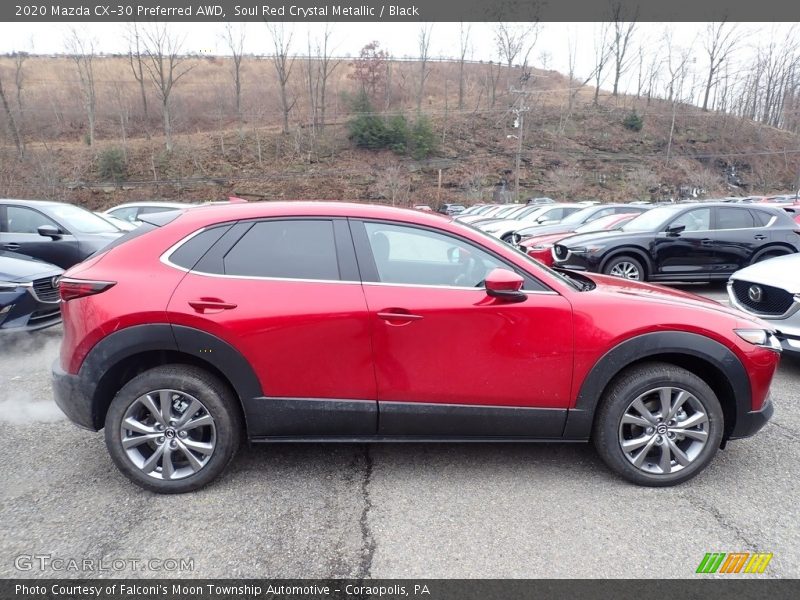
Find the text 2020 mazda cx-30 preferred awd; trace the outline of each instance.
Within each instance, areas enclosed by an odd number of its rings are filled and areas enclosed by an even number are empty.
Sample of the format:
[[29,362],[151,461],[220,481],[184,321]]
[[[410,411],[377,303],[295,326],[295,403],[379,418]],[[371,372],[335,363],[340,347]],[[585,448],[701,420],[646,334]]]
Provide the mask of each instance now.
[[546,268],[510,246],[471,228],[417,211],[357,204],[298,202],[203,207],[156,217],[102,253],[69,270],[60,282],[65,334],[54,372],[55,400],[74,422],[93,431],[104,427],[108,452],[122,472],[139,485],[158,492],[184,492],[206,485],[224,470],[244,437],[253,442],[294,441],[593,441],[604,461],[619,474],[638,484],[664,486],[686,481],[705,467],[726,440],[749,436],[761,428],[773,412],[768,393],[781,346],[761,320],[690,294],[600,275],[562,274]]

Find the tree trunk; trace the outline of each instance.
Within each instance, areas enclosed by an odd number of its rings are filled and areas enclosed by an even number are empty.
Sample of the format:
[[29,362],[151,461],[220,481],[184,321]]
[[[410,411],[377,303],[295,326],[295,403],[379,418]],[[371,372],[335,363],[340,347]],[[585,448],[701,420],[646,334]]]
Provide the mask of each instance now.
[[163,119],[164,132],[165,136],[166,144],[166,149],[169,153],[173,150],[173,146],[171,136],[171,120],[169,104],[168,99],[165,98],[162,103]]
[[2,85],[2,81],[0,79],[0,100],[2,100],[3,107],[9,123],[9,128],[20,158],[23,156],[23,148],[16,122],[14,119],[7,100],[5,92]]

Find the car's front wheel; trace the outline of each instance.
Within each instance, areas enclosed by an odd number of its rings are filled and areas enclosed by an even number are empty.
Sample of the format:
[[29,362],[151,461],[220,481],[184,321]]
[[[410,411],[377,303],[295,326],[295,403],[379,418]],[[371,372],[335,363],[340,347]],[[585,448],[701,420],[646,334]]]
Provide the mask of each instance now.
[[154,368],[135,376],[119,391],[109,407],[105,422],[105,440],[109,453],[119,470],[139,486],[157,493],[181,493],[197,490],[218,477],[232,459],[241,442],[242,422],[239,410],[232,393],[219,379],[199,368],[185,365],[168,365]]
[[626,279],[638,281],[645,281],[645,273],[644,268],[640,261],[630,256],[619,256],[611,259],[603,268],[603,273],[609,275]]
[[626,370],[611,383],[602,400],[595,422],[593,441],[602,459],[613,471],[632,482],[648,486],[666,486],[678,484],[695,476],[709,464],[720,446],[724,425],[722,409],[714,392],[701,378],[682,368],[667,363],[646,363]]

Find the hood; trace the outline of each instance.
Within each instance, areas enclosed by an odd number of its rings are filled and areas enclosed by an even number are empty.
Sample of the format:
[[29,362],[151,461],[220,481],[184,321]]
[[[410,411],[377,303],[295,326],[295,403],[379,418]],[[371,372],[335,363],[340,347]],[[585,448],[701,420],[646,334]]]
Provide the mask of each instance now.
[[625,231],[604,231],[582,234],[571,236],[563,240],[562,244],[568,247],[578,247],[593,243],[601,243],[610,242],[632,238],[636,238],[642,235],[642,232],[626,232]]
[[488,230],[511,229],[515,229],[525,222],[512,219],[498,219],[490,221],[477,223],[473,224],[481,229]]
[[0,254],[0,280],[16,282],[25,282],[48,276],[59,275],[64,271],[55,265],[40,261],[28,256],[2,251]]
[[768,328],[762,321],[737,309],[722,304],[714,300],[680,290],[663,286],[628,280],[616,277],[591,273],[581,272],[582,275],[594,281],[597,287],[593,293],[602,293],[640,299],[644,301],[694,307],[723,313],[741,320],[757,323],[761,326]]
[[740,280],[784,289],[793,294],[800,294],[800,254],[790,254],[756,263],[738,271],[731,276],[731,280]]
[[544,235],[539,235],[526,239],[521,242],[521,245],[529,248],[541,244],[553,244],[570,235],[571,231],[566,231]]

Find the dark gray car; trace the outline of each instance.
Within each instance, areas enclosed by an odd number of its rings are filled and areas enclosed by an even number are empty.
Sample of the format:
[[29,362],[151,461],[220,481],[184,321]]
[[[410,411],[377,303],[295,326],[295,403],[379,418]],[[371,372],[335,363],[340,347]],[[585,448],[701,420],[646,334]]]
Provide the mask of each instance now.
[[123,232],[112,224],[91,212],[75,205],[60,202],[6,199],[0,201],[0,249],[33,257],[40,260],[66,269],[82,261],[122,235]]

